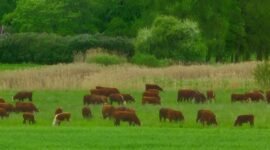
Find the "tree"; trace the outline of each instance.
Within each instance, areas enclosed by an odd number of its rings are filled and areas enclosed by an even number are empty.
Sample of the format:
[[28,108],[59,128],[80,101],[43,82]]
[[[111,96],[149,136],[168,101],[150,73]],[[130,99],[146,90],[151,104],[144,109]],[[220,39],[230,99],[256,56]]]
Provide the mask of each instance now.
[[144,29],[140,30],[136,38],[135,43],[136,52],[152,54],[158,58],[169,58],[185,62],[203,61],[205,60],[206,48],[205,44],[201,40],[201,35],[197,23],[189,20],[178,20],[177,18],[170,16],[158,16],[154,21],[150,29]]

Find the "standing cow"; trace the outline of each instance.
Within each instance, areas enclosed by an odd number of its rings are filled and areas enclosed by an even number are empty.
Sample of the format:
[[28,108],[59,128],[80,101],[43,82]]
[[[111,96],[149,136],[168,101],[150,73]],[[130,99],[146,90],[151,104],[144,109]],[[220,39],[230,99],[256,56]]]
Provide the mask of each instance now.
[[32,123],[33,125],[36,121],[35,120],[34,114],[30,112],[27,112],[23,113],[23,123],[25,124],[27,120],[29,123],[30,125]]
[[147,84],[146,83],[145,88],[146,91],[151,89],[155,89],[160,91],[164,91],[163,90],[159,85],[153,84]]
[[30,91],[21,91],[17,92],[13,97],[13,100],[17,100],[22,101],[25,99],[29,99],[27,100],[32,101],[32,92]]

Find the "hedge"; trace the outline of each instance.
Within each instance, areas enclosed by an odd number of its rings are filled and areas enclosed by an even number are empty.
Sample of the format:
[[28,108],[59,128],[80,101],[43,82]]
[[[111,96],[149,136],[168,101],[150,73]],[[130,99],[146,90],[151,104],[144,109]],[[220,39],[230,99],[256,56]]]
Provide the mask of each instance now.
[[100,47],[114,52],[126,55],[129,57],[133,56],[134,52],[134,47],[131,39],[123,37],[112,37],[104,36],[100,34],[94,35],[85,34],[73,36],[62,36],[54,34],[42,33],[18,33],[14,34],[8,34],[0,36],[0,63],[31,63],[46,64],[65,63],[72,62],[74,53],[78,52],[82,52],[84,53],[87,49]]

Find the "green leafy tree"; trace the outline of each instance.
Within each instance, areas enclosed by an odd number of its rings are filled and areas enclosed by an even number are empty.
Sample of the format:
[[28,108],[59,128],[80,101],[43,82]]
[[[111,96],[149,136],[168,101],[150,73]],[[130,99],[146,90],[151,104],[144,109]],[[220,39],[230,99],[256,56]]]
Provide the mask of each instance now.
[[152,54],[158,58],[170,58],[175,60],[179,60],[185,62],[204,61],[206,52],[206,47],[201,40],[201,35],[197,23],[189,20],[178,20],[177,18],[170,16],[158,16],[155,20],[150,29],[144,29],[140,30],[136,39],[135,44],[136,52]]

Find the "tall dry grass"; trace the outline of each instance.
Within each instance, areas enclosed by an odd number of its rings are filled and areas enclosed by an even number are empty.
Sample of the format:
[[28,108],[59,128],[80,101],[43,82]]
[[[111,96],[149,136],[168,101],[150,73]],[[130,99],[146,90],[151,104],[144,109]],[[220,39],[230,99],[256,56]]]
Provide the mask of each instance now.
[[219,65],[194,65],[188,66],[178,65],[162,68],[151,68],[135,66],[130,64],[106,66],[102,66],[93,64],[80,63],[66,64],[62,64],[22,70],[10,71],[5,71],[0,73],[0,89],[4,90],[7,89],[27,89],[31,90],[44,89],[88,89],[93,88],[98,85],[117,87],[121,89],[143,89],[146,82],[147,83],[156,83],[167,89],[192,88],[202,89],[209,88],[215,89],[220,88],[251,88],[255,87],[252,75],[252,72],[257,63],[255,62],[246,62],[246,63]]

